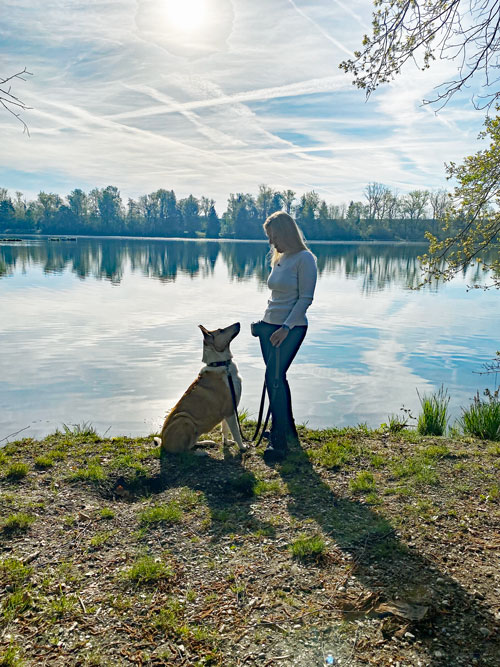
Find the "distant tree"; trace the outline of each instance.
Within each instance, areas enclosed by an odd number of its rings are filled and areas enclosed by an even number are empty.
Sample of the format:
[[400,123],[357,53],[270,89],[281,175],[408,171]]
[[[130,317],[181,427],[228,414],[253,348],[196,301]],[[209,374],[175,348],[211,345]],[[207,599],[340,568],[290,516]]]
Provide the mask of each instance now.
[[365,205],[361,202],[356,202],[351,200],[347,209],[346,220],[352,230],[354,236],[358,238],[362,236],[363,226],[362,221],[364,217],[365,211]]
[[86,193],[82,190],[78,188],[72,191],[67,197],[69,207],[75,219],[83,226],[87,221],[89,213],[89,202]]
[[231,193],[228,199],[226,212],[222,216],[221,234],[224,236],[233,236],[236,238],[262,238],[261,218],[258,211],[255,200],[251,194],[239,193],[235,194]]
[[275,193],[273,189],[265,184],[261,184],[259,187],[259,192],[257,196],[256,202],[256,206],[258,214],[262,221],[263,221],[267,218],[271,211],[271,207]]
[[296,194],[293,190],[288,189],[281,192],[284,209],[288,214],[292,214],[293,204],[294,200],[295,202]]
[[205,232],[207,238],[218,238],[220,234],[221,224],[216,212],[214,205],[212,204],[209,211],[206,221],[206,225]]
[[102,231],[105,233],[112,233],[120,230],[123,219],[123,206],[119,190],[116,186],[109,186],[99,191],[97,201],[101,224]]
[[379,220],[384,218],[387,199],[387,194],[389,190],[386,185],[374,182],[367,185],[365,189],[365,196],[367,200],[367,206],[366,217],[370,220]]
[[183,232],[182,223],[182,214],[178,205],[175,193],[173,190],[168,191],[162,189],[157,191],[160,207],[160,219],[164,227],[163,233],[169,236],[174,236],[179,235]]
[[211,208],[216,205],[214,200],[206,197],[207,196],[202,196],[199,201],[199,210],[202,215],[206,218],[208,218]]
[[389,189],[387,189],[384,194],[384,200],[383,204],[384,212],[384,218],[390,223],[399,216],[401,204],[399,199],[397,193],[393,192]]
[[280,211],[282,210],[283,206],[283,196],[281,192],[277,191],[275,191],[272,199],[269,211],[269,215],[270,215],[275,212]]
[[412,221],[418,220],[425,217],[426,209],[429,199],[429,192],[425,190],[413,190],[403,197],[402,204],[402,211],[405,217]]
[[3,198],[0,202],[0,229],[4,229],[6,230],[11,229],[15,221],[15,210],[12,202],[10,198]]
[[38,194],[36,202],[37,216],[38,220],[37,221],[41,231],[50,231],[56,221],[57,214],[63,203],[62,199],[58,194],[52,193],[46,193],[42,191]]
[[319,232],[320,225],[317,221],[320,204],[320,196],[314,191],[310,191],[302,195],[299,203],[296,208],[296,218],[303,231],[306,238],[316,239],[320,237]]
[[448,201],[448,194],[446,190],[440,189],[440,190],[429,192],[429,203],[431,210],[433,220],[442,220],[445,214]]
[[142,216],[140,204],[132,198],[129,198],[127,203],[126,224],[127,231],[133,235],[141,235],[145,233],[144,226],[144,217]]
[[346,204],[341,204],[339,205],[335,204],[331,204],[328,208],[328,212],[330,219],[335,220],[344,220],[346,216],[347,208]]
[[193,195],[189,195],[188,197],[179,201],[179,207],[181,212],[184,225],[184,233],[190,236],[195,236],[197,232],[201,230],[201,222],[199,214],[199,204],[197,199]]

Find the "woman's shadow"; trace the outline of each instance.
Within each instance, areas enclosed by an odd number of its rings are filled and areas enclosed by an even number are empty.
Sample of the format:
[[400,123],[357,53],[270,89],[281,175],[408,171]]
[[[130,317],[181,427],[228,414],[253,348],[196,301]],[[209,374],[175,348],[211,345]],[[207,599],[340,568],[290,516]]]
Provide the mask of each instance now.
[[496,665],[500,651],[498,633],[487,630],[495,627],[495,621],[489,610],[452,578],[424,556],[410,548],[397,538],[395,529],[388,521],[365,504],[337,496],[316,472],[299,443],[291,447],[287,458],[277,469],[290,492],[289,512],[300,520],[313,519],[345,555],[349,554],[354,566],[352,573],[372,595],[373,600],[407,602],[406,609],[426,612],[422,620],[411,624],[412,631],[428,650],[424,664],[446,666],[478,664],[483,665]]

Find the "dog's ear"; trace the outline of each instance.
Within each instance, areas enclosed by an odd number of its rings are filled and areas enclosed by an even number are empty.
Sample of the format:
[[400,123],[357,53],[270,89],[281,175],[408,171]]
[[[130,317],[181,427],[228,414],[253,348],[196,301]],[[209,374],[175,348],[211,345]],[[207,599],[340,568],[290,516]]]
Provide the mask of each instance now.
[[210,331],[207,330],[202,324],[198,325],[203,334],[204,338],[204,339],[209,338],[213,338],[213,337]]

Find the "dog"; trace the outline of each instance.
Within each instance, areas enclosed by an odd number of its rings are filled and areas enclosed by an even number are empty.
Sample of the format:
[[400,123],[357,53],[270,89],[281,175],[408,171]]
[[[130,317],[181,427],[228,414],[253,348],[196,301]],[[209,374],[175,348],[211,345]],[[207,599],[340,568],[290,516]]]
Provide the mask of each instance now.
[[[236,409],[241,396],[242,383],[230,351],[230,342],[240,333],[240,323],[237,322],[225,328],[209,331],[204,326],[198,325],[203,335],[203,352],[202,361],[206,363],[201,369],[197,378],[190,386],[166,418],[163,425],[160,438],[154,438],[161,447],[161,454],[187,452],[197,445],[206,446],[216,444],[211,441],[198,441],[199,435],[210,431],[220,422],[224,446],[234,443],[228,437],[230,431],[241,452],[246,451],[247,447],[242,441]],[[234,400],[232,394],[229,377],[234,388]]]

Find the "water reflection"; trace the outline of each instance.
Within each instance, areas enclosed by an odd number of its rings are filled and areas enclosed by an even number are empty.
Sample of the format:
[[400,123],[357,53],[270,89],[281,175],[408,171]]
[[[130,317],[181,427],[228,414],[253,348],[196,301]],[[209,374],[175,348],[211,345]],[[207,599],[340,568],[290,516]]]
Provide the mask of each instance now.
[[[87,238],[55,242],[38,238],[18,243],[0,242],[0,438],[31,423],[30,436],[44,435],[64,423],[92,422],[99,432],[143,434],[160,428],[165,414],[200,370],[201,356],[200,322],[212,329],[239,320],[243,330],[232,346],[244,382],[242,406],[256,417],[262,384],[263,365],[258,344],[249,334],[249,324],[263,315],[267,298],[268,246],[265,242],[241,242]],[[465,290],[475,278],[471,270],[451,283],[416,292],[407,288],[420,281],[418,257],[423,247],[374,244],[314,244],[310,244],[318,259],[319,279],[315,300],[309,314],[310,329],[290,373],[297,422],[308,422],[311,427],[342,426],[365,421],[376,427],[403,404],[418,412],[417,387],[422,394],[446,384],[452,396],[451,407],[455,415],[489,379],[474,374],[498,349],[499,320],[496,294]]]
[[[128,266],[134,272],[163,281],[175,281],[180,272],[194,276],[206,276],[212,274],[219,256],[227,267],[229,277],[237,281],[243,281],[255,278],[261,283],[266,282],[269,270],[267,258],[268,246],[266,242],[241,242],[114,239],[79,239],[75,242],[67,241],[52,241],[40,239],[17,244],[0,242],[0,277],[10,276],[16,271],[26,271],[29,267],[38,266],[47,274],[70,272],[82,279],[89,277],[106,280],[119,285]],[[311,248],[317,257],[319,274],[330,273],[349,279],[362,278],[362,290],[367,294],[387,288],[394,284],[402,286],[416,286],[420,280],[418,256],[425,249],[421,246],[374,244],[326,244],[312,243]],[[473,281],[475,276],[470,273],[469,280]]]

